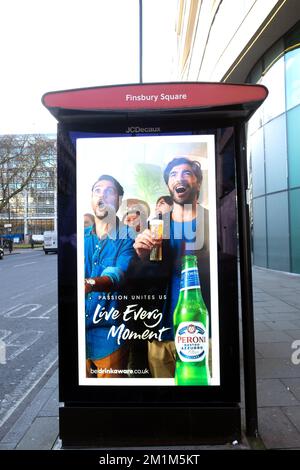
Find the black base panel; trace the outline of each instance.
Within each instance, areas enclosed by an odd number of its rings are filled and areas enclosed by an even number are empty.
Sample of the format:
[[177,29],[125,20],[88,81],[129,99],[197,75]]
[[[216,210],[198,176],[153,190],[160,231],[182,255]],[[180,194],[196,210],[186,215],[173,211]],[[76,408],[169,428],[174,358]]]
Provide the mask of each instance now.
[[60,436],[63,448],[74,448],[78,447],[95,448],[129,446],[127,447],[146,446],[222,444],[236,440],[240,442],[241,434],[241,413],[238,405],[224,406],[183,408],[167,407],[162,408],[156,407],[139,408],[135,407],[124,407],[108,408],[100,407],[82,407],[69,406],[60,408]]

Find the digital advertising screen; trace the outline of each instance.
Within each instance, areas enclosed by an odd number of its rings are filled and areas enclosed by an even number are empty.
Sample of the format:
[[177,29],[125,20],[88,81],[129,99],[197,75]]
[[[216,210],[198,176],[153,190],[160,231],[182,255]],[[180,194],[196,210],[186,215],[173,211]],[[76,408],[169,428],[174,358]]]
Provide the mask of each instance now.
[[219,306],[215,148],[215,134],[197,135],[176,134],[172,135],[105,136],[81,137],[76,138],[76,187],[77,241],[78,369],[79,385],[108,386],[220,386]]

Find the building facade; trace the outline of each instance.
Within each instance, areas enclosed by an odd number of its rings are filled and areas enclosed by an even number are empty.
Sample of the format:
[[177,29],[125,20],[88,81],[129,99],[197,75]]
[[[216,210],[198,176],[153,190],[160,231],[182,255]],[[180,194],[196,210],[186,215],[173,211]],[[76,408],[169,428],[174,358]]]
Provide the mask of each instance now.
[[[31,179],[24,189],[9,199],[9,201],[0,212],[0,238],[12,238],[15,242],[20,241],[28,242],[31,236],[35,236],[42,235],[45,230],[56,230],[57,211],[56,208],[57,204],[56,191],[57,184],[56,179],[56,136],[48,136],[44,136],[46,144],[44,146],[45,149],[39,157],[39,162],[32,175]],[[1,171],[4,176],[1,187],[2,194],[5,188],[11,195],[20,183],[19,172],[15,170],[16,164],[22,165],[22,157],[15,161],[12,154],[11,164],[2,163]],[[13,144],[11,148],[10,152],[16,154],[22,151]],[[18,139],[18,135],[13,142],[28,142],[30,137]],[[43,141],[43,137],[39,136],[39,143]],[[10,175],[13,171],[15,175],[12,179]],[[5,180],[5,177],[10,180],[8,184]]]
[[299,0],[193,0],[187,1],[181,0],[179,4],[177,27],[178,43],[177,70],[177,79],[191,81],[218,81],[246,83],[261,83],[269,89],[269,97],[248,123],[248,148],[249,176],[251,200],[251,217],[253,225],[253,260],[256,265],[272,269],[296,273],[300,273],[300,212],[297,208],[300,201],[300,8]]

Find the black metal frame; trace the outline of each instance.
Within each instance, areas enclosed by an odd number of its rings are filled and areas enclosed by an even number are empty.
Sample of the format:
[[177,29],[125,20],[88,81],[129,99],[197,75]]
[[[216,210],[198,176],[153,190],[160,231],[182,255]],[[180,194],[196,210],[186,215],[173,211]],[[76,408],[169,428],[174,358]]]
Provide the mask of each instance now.
[[245,124],[239,124],[236,128],[235,136],[236,148],[237,191],[238,207],[239,235],[240,259],[240,279],[242,310],[243,344],[244,368],[245,396],[245,404],[246,434],[251,437],[258,437],[257,397],[256,380],[255,344],[254,331],[253,298],[252,277],[252,267],[250,237],[249,208],[247,200],[247,195],[248,187],[246,149]]
[[[131,430],[139,425],[140,416],[147,415],[148,423],[144,431],[140,430],[141,442],[154,443],[156,438],[150,432],[166,413],[166,425],[161,427],[160,441],[170,445],[175,442],[183,444],[186,442],[195,443],[190,437],[186,441],[187,431],[199,442],[227,442],[235,439],[239,440],[241,431],[239,403],[240,399],[237,282],[237,258],[232,256],[229,260],[219,255],[219,284],[225,289],[220,300],[220,330],[221,386],[203,387],[157,387],[153,386],[117,387],[111,386],[99,387],[78,385],[77,338],[77,305],[76,248],[70,241],[76,228],[76,204],[75,195],[76,157],[68,132],[77,130],[111,132],[117,126],[93,123],[59,124],[58,142],[59,156],[58,169],[59,269],[59,357],[60,371],[59,376],[60,400],[66,404],[60,411],[60,434],[64,446],[79,445],[90,442],[94,445],[115,445],[122,440],[122,432],[117,432],[111,424],[121,413]],[[187,130],[205,134],[217,134],[215,129],[205,128],[204,123],[198,120],[178,123],[178,115],[174,121],[160,119],[161,128],[167,133],[180,129],[183,132]],[[97,416],[105,424],[106,434],[100,436],[94,426],[87,426],[91,415]],[[195,432],[192,415],[202,422],[200,429]],[[188,424],[183,432],[178,430],[179,424],[183,420]],[[226,293],[226,283],[229,279],[233,280]],[[129,122],[127,118],[125,128],[134,124],[134,120]],[[127,432],[125,441],[129,444],[130,436]],[[176,429],[176,435],[172,434],[171,429]],[[78,420],[83,424],[76,427]],[[236,284],[236,292],[231,291]]]

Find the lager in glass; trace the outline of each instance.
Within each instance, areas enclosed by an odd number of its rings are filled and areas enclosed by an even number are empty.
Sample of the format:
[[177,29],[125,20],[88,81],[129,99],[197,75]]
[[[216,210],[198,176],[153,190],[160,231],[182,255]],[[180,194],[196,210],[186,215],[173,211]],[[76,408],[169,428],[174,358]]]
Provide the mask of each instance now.
[[[152,238],[158,241],[162,241],[163,233],[163,221],[160,217],[159,219],[154,219],[150,221],[150,230]],[[162,259],[162,244],[155,246],[151,249],[150,254],[150,261],[161,261]]]
[[197,265],[197,257],[192,255],[185,255],[182,259],[182,265],[180,291],[178,301],[174,313],[175,344],[176,346],[176,358],[175,381],[176,385],[209,385],[210,376],[208,365],[208,353],[209,349],[208,338],[208,333],[209,321],[208,312],[202,296]]

